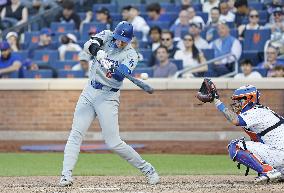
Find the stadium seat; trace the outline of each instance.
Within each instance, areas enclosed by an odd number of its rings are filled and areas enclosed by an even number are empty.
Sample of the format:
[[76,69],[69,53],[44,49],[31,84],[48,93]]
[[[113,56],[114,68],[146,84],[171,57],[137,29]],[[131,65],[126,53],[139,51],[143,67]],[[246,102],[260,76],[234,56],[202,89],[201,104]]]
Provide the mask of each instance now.
[[256,71],[260,73],[263,77],[267,77],[267,73],[268,73],[267,69],[263,68],[259,68],[255,67],[254,69],[253,67],[253,71]]
[[73,66],[77,64],[79,62],[71,60],[66,60],[64,61],[57,61],[50,64],[50,66],[54,68],[54,69],[58,69],[71,70]]
[[144,41],[139,41],[138,44],[139,44],[139,48],[142,49],[146,49],[147,48],[149,43]]
[[112,19],[112,21],[120,21],[118,22],[122,21],[122,17],[121,13],[110,13],[110,15]]
[[152,22],[148,22],[148,24],[150,27],[154,26],[158,26],[162,29],[169,29],[170,25],[170,23],[166,21],[167,22],[163,22],[151,21]]
[[183,61],[182,60],[178,60],[170,59],[170,61],[176,65],[178,70],[182,70],[183,68]]
[[152,50],[150,49],[140,49],[140,53],[142,54],[144,59],[149,59],[150,58],[152,54]]
[[212,49],[202,49],[202,51],[204,55],[204,57],[207,59],[205,60],[210,60],[214,58],[214,50]]
[[108,9],[110,13],[116,13],[120,10],[118,10],[118,6],[115,4],[106,4],[100,3],[96,3],[94,4],[93,5],[93,12],[96,13],[96,11],[104,7]]
[[1,78],[19,78],[19,71],[14,71],[16,72],[13,72],[6,74],[1,75]]
[[58,70],[58,78],[83,78],[84,76],[84,71],[80,71],[64,70]]
[[84,23],[83,26],[82,31],[82,35],[81,40],[88,40],[89,38],[89,34],[88,34],[90,30],[90,29],[94,30],[98,33],[102,31],[107,29],[107,25],[105,24],[100,23],[96,22],[92,22],[88,23]]
[[254,2],[248,1],[248,7],[252,9],[261,10],[263,10],[264,7],[263,3],[259,2]]
[[81,21],[83,21],[85,19],[86,15],[86,13],[84,12],[80,12],[76,13],[80,16]]
[[138,38],[136,39],[138,40],[142,40],[143,36],[143,33],[140,31],[134,31],[134,37]]
[[37,50],[34,52],[34,56],[33,59],[36,60],[40,60],[47,63],[50,63],[55,61],[58,60],[59,56],[58,51],[52,50]]
[[138,61],[136,68],[143,68],[148,67],[148,60],[141,60],[143,61]]
[[147,73],[149,77],[153,77],[153,68],[152,67],[148,67],[146,68],[137,68],[133,71],[132,75],[135,77],[140,77],[140,74],[143,73]]
[[74,31],[75,26],[74,23],[64,23],[56,22],[52,22],[51,25],[51,30],[54,32],[63,32],[70,31]]
[[196,15],[201,17],[206,25],[207,22],[208,20],[208,13],[204,12],[199,12],[201,11],[197,12],[196,11]]
[[254,51],[243,51],[241,56],[240,59],[240,60],[245,59],[250,59],[252,62],[253,66],[255,66],[261,62],[262,60],[263,62],[263,54],[262,52]]
[[24,42],[25,46],[29,47],[31,44],[37,44],[39,41],[40,32],[38,31],[33,31],[31,32],[25,32],[24,35]]
[[28,58],[28,51],[26,50],[21,50],[23,51],[13,52],[13,53],[18,56],[22,59],[24,60]]
[[37,78],[35,79],[42,78],[52,78],[52,70],[24,70],[23,72],[24,78]]
[[196,13],[197,12],[202,12],[202,4],[198,3],[194,3],[193,6],[193,7]]
[[69,60],[78,61],[79,60],[78,57],[79,52],[75,51],[66,51],[65,54],[65,60]]
[[258,51],[263,52],[266,41],[270,39],[271,31],[270,29],[262,29],[260,30],[246,30],[244,35],[243,50],[246,51]]

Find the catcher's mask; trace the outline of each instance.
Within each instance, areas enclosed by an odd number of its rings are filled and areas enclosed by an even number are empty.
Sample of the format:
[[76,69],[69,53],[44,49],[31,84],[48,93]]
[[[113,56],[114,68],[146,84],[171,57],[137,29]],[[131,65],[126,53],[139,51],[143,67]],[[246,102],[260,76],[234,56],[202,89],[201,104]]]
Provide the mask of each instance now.
[[251,109],[254,105],[259,103],[260,94],[256,87],[251,85],[246,85],[248,86],[243,86],[235,90],[232,97],[230,98],[234,101],[231,105],[232,108],[235,113],[239,114],[240,112],[244,112],[247,110]]

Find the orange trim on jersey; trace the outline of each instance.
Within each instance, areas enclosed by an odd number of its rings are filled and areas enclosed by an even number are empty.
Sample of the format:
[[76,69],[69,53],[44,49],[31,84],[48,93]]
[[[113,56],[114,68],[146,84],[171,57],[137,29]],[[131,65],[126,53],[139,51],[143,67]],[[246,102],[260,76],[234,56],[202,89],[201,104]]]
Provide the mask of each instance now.
[[255,132],[249,131],[245,129],[243,130],[248,134],[252,141],[257,142],[259,142],[259,138]]

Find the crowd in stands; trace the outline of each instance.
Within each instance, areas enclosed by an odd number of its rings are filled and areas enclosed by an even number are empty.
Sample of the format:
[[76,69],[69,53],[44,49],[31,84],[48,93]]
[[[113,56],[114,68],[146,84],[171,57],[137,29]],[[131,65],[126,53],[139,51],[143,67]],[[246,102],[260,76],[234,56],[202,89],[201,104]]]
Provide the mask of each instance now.
[[[127,0],[123,1],[113,0],[1,0],[0,5],[1,18],[0,29],[4,32],[11,27],[26,23],[32,18],[36,18],[36,20],[21,28],[2,34],[2,40],[0,44],[1,55],[0,62],[0,77],[8,78],[87,77],[92,58],[82,50],[82,46],[91,36],[104,30],[114,30],[117,23],[123,20],[130,22],[134,28],[134,37],[131,43],[139,55],[139,63],[133,73],[136,77],[143,72],[148,73],[150,77],[172,77],[182,70],[188,69],[178,77],[219,77],[226,76],[238,78],[284,77],[284,0],[162,0],[158,1],[136,0]],[[54,10],[50,15],[43,14],[49,10]]]

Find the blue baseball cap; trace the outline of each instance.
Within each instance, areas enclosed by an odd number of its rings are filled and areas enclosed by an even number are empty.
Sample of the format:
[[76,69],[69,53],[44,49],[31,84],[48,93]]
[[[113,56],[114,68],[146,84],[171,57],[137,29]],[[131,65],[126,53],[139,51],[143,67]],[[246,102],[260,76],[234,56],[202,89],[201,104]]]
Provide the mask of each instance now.
[[1,51],[5,50],[10,49],[10,46],[8,42],[6,41],[4,41],[0,43],[0,49]]
[[40,32],[41,35],[46,34],[44,35],[52,36],[53,34],[51,30],[52,29],[47,28],[43,28]]

